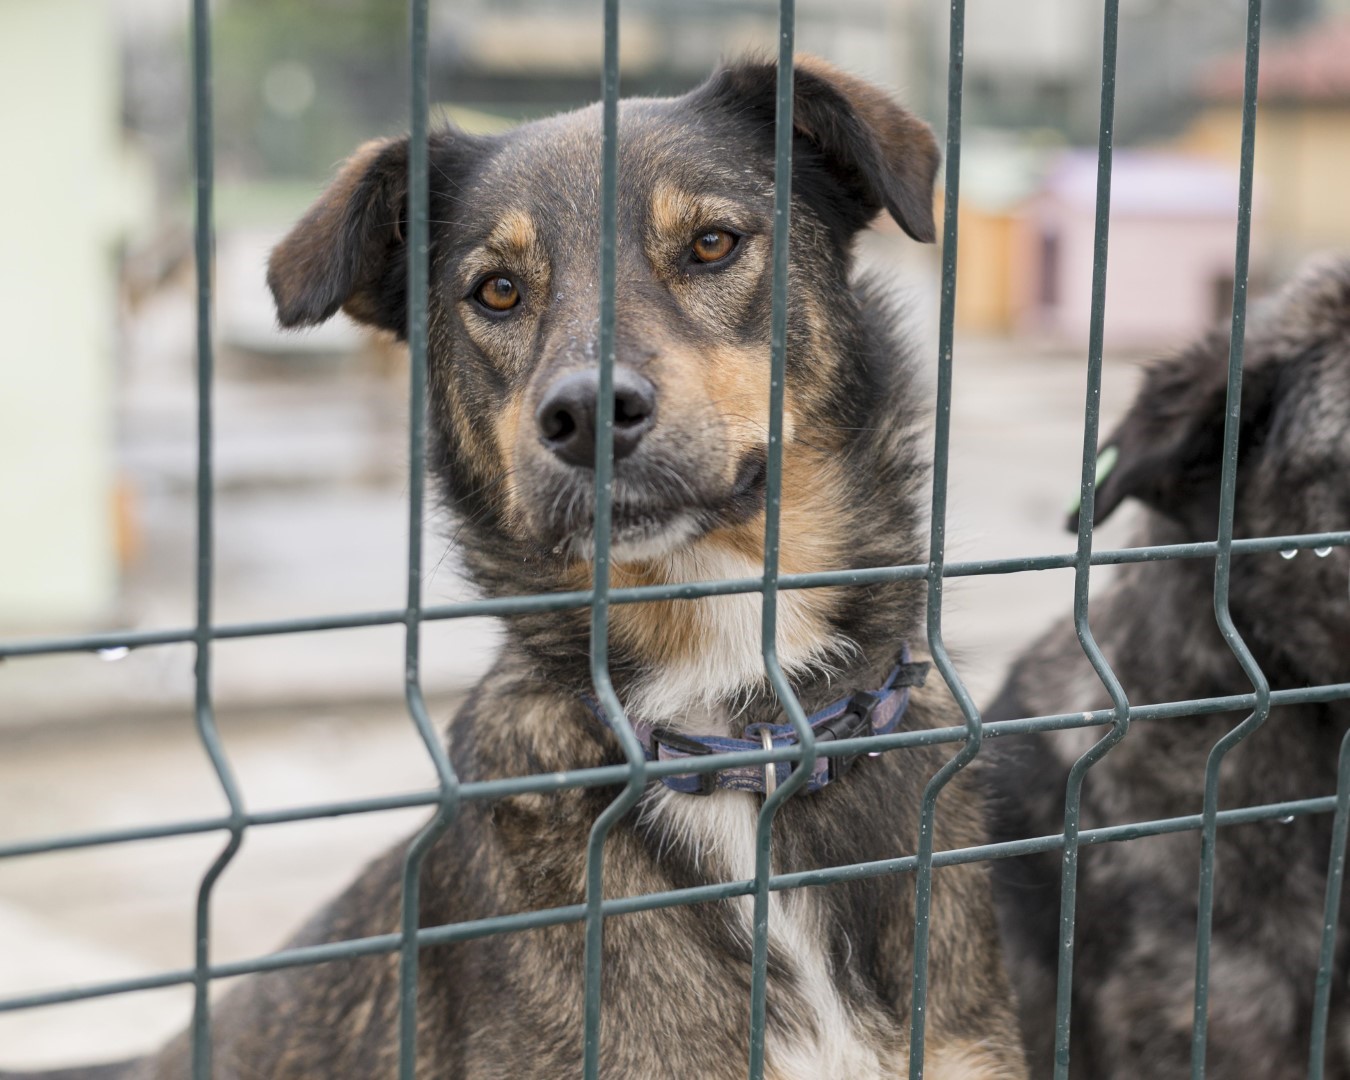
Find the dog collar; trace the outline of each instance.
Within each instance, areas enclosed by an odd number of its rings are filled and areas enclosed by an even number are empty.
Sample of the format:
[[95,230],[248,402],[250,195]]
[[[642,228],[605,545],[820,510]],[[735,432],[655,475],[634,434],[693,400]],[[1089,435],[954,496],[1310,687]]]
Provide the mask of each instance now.
[[[898,727],[908,707],[911,687],[923,686],[930,664],[912,661],[908,645],[903,647],[900,659],[880,689],[853,692],[806,718],[818,742],[892,733]],[[710,754],[760,750],[799,745],[792,725],[755,724],[746,728],[744,739],[710,735],[684,735],[658,729],[649,723],[635,721],[632,726],[648,761],[667,761]],[[667,775],[659,778],[666,787],[685,794],[706,795],[720,789],[770,793],[788,778],[796,764],[788,760],[756,765],[734,766],[712,772]],[[804,790],[812,794],[847,773],[861,754],[817,757]],[[587,693],[582,699],[598,720],[610,729],[614,727],[598,700]]]

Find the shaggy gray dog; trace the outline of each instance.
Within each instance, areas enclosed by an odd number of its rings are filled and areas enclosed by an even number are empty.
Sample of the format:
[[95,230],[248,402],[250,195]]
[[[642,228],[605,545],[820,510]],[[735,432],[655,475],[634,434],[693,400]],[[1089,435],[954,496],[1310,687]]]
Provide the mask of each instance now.
[[[1080,862],[1071,1075],[1088,1080],[1189,1077],[1200,835],[1192,831],[1084,849]],[[1212,1080],[1292,1080],[1306,1071],[1331,828],[1329,815],[1218,830],[1207,1076]],[[1235,527],[1237,538],[1306,533],[1350,528],[1350,261],[1312,266],[1251,319],[1246,340]],[[1130,497],[1145,507],[1140,545],[1212,540],[1216,537],[1225,404],[1227,334],[1216,334],[1152,368],[1126,418],[1105,443],[1119,458],[1097,493],[1098,521]],[[1130,565],[1091,605],[1091,626],[1133,705],[1251,692],[1251,687],[1215,626],[1212,559]],[[1350,610],[1346,548],[1286,558],[1273,553],[1234,556],[1231,581],[1232,616],[1274,689],[1350,681]],[[1227,713],[1139,723],[1090,773],[1084,785],[1084,828],[1197,813],[1201,809],[1206,758],[1216,741],[1247,714]],[[1264,727],[1229,755],[1221,773],[1221,806],[1234,807],[1333,794],[1338,748],[1350,722],[1350,702],[1275,708]],[[997,872],[1001,921],[1036,1077],[1051,1075],[1061,857],[1056,853],[1004,862]],[[1104,732],[1092,728],[1037,735],[996,750],[1000,839],[1061,832],[1067,769]],[[1068,624],[1047,634],[1022,654],[987,721],[1111,707]],[[1350,1078],[1350,1047],[1343,1030],[1349,935],[1341,928],[1326,1076]]]

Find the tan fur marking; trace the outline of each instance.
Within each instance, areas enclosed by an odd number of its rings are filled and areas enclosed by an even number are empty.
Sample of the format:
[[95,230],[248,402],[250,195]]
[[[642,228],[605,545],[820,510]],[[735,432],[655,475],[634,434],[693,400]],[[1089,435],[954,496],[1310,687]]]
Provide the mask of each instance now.
[[692,231],[718,223],[728,223],[741,213],[736,203],[707,195],[695,195],[666,182],[661,182],[654,187],[651,198],[650,210],[653,229],[662,240],[673,240],[682,244],[692,240]]
[[539,243],[537,231],[532,218],[523,210],[514,209],[508,212],[499,222],[488,237],[487,247],[506,251],[528,253]]
[[[725,446],[723,480],[731,482],[744,454],[767,445],[769,420],[769,362],[763,346],[743,347],[725,345],[694,354],[675,348],[669,349],[654,368],[664,399],[680,410],[671,420],[687,429],[695,429],[706,409],[715,415],[721,426],[719,436]],[[790,446],[795,430],[795,408],[790,396],[784,408],[784,442]]]
[[[660,660],[678,660],[690,656],[697,650],[702,634],[702,621],[695,608],[703,601],[673,601],[668,603],[620,605],[627,610],[612,609],[611,618],[617,636],[645,658]],[[656,561],[617,566],[612,567],[613,583],[618,588],[669,583],[665,567]]]
[[[835,460],[816,448],[790,442],[785,448],[783,466],[785,486],[780,514],[781,536],[779,561],[783,573],[802,573],[835,568],[842,562],[843,553],[839,538],[842,531],[837,525],[849,515],[843,496],[847,482]],[[763,517],[759,516],[730,530],[721,530],[712,537],[725,537],[725,545],[757,559],[763,551]],[[833,589],[802,590],[809,597],[827,599],[836,594]],[[822,522],[830,523],[822,529]]]
[[514,208],[505,212],[483,243],[468,253],[462,261],[460,271],[466,288],[478,277],[496,271],[504,271],[523,274],[532,285],[547,272],[548,258],[539,237],[534,221],[527,212]]
[[660,183],[653,190],[651,200],[651,220],[654,231],[664,238],[683,233],[690,229],[697,215],[692,196],[668,183]]
[[518,388],[508,399],[493,421],[493,428],[501,461],[506,472],[506,478],[502,494],[508,517],[514,524],[520,513],[520,498],[519,483],[514,465],[523,408],[523,391]]
[[[734,450],[727,455],[730,468],[734,470],[745,451],[768,444],[770,365],[762,347],[728,347],[709,352],[702,364],[703,383],[711,405],[721,419],[725,433]],[[792,411],[784,407],[785,443],[790,442]]]

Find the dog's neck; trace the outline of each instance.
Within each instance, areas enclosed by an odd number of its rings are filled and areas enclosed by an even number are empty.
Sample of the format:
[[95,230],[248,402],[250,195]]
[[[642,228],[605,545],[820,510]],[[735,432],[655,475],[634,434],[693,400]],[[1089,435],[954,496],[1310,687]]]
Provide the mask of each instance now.
[[[640,661],[639,672],[620,695],[627,710],[650,725],[688,734],[737,735],[747,722],[762,722],[781,710],[767,684],[762,642],[764,600],[759,590],[686,601],[615,606],[610,615],[615,641]],[[776,655],[785,677],[809,707],[844,687],[858,689],[895,660],[902,635],[877,643],[843,616],[848,598],[841,589],[780,590],[776,602]],[[784,574],[851,567],[857,554],[848,547],[859,508],[845,505],[842,496],[848,485],[835,466],[810,450],[787,454],[788,473],[796,482],[783,494],[779,567]],[[759,515],[742,525],[717,531],[660,558],[613,568],[612,583],[617,586],[673,584],[724,579],[760,579],[763,575],[764,518]]]
[[[689,733],[732,734],[741,713],[750,708],[766,679],[762,647],[763,599],[758,591],[663,604],[625,605],[612,610],[615,637],[646,660],[644,672],[629,686],[624,705],[648,723]],[[815,590],[780,591],[777,600],[777,656],[785,675],[793,683],[827,681],[843,673],[858,658],[859,648],[832,619],[833,598]],[[721,579],[762,578],[763,558],[737,549],[715,535],[640,568],[617,568],[616,583],[670,584]]]

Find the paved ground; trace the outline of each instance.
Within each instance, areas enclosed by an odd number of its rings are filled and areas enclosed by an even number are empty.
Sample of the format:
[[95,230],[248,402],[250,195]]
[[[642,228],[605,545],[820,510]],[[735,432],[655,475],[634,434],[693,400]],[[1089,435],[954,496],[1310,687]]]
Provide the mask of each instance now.
[[[222,621],[393,607],[401,602],[404,538],[401,384],[368,368],[288,372],[228,364],[220,388],[217,616]],[[216,814],[223,804],[190,725],[191,658],[186,648],[144,649],[112,664],[86,655],[0,664],[0,844],[61,833]],[[401,640],[396,627],[223,644],[216,649],[216,680],[224,739],[248,806],[258,809],[425,787],[432,775],[398,701]],[[189,964],[195,884],[222,841],[206,836],[0,861],[0,996],[145,973]],[[999,342],[961,341],[956,352],[949,559],[965,559],[1070,550],[1061,522],[1079,477],[1083,357]],[[138,355],[152,370],[129,395],[127,459],[139,486],[143,553],[130,579],[121,622],[136,626],[185,625],[191,614],[190,385],[182,366],[147,330]],[[307,911],[347,880],[363,862],[422,818],[414,811],[254,830],[215,893],[212,956],[227,961],[276,948]],[[989,698],[1008,659],[1053,618],[1068,619],[1072,574],[1053,572],[951,582],[945,623],[947,638],[977,699]],[[0,1017],[0,1065],[92,1060],[151,1047],[186,1020],[187,994],[173,990]],[[493,627],[481,622],[428,627],[424,648],[426,681],[441,717],[492,649]],[[427,580],[429,600],[464,595],[443,538],[428,545],[438,569]],[[1109,360],[1104,398],[1107,423],[1127,401],[1135,374],[1132,363]],[[1120,542],[1122,527],[1114,522],[1100,542]]]

